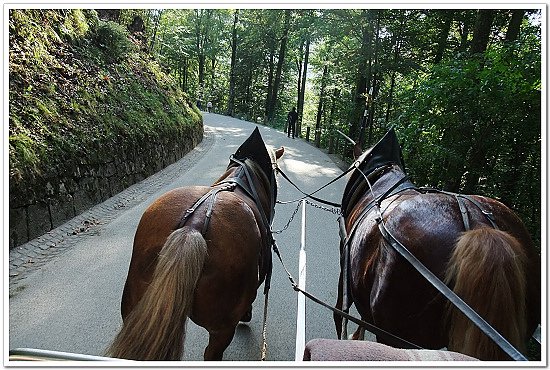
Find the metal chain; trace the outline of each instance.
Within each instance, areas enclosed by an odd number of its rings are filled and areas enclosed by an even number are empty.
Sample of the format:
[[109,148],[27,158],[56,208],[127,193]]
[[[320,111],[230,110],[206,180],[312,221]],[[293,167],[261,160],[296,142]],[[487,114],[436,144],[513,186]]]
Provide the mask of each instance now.
[[[341,209],[337,208],[333,208],[325,207],[325,206],[314,203],[306,199],[302,199],[308,204],[314,207],[324,211],[329,212],[335,215],[339,216],[343,215]],[[298,202],[296,207],[293,213],[290,218],[286,224],[282,229],[274,231],[271,232],[274,234],[279,234],[287,230],[290,225],[298,212],[300,206],[300,202]]]
[[300,203],[298,203],[292,215],[286,224],[282,229],[276,231],[272,231],[273,234],[279,234],[286,230],[289,226],[291,222],[292,222],[298,211],[300,206]]
[[320,210],[326,211],[338,216],[342,215],[342,213],[341,209],[337,208],[331,208],[320,205],[312,202],[306,199],[305,198],[306,203],[314,207],[315,208],[322,209]]
[[262,336],[261,357],[261,361],[265,361],[267,356],[267,318],[268,302],[269,292],[268,290],[265,294],[264,303],[263,324]]

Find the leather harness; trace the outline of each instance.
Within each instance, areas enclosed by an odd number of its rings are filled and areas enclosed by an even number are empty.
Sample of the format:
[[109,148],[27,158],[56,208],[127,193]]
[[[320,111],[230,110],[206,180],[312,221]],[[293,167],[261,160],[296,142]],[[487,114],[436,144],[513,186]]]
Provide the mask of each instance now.
[[[206,203],[207,208],[201,234],[205,237],[210,221],[215,201],[218,194],[223,191],[233,191],[238,187],[243,190],[248,197],[252,200],[258,209],[261,219],[261,226],[265,231],[265,239],[263,241],[259,259],[260,273],[260,283],[265,279],[264,292],[270,289],[270,281],[272,270],[272,261],[270,249],[273,244],[273,237],[271,231],[270,225],[274,215],[272,211],[268,217],[261,203],[249,169],[245,163],[231,156],[230,161],[236,163],[239,167],[236,171],[236,175],[225,179],[215,185],[205,194],[200,198],[188,209],[184,211],[180,218],[177,228],[183,227],[189,219],[202,204]],[[275,201],[274,189],[270,189],[271,204],[273,210]],[[274,178],[270,183],[275,186]],[[244,179],[247,180],[246,184]]]

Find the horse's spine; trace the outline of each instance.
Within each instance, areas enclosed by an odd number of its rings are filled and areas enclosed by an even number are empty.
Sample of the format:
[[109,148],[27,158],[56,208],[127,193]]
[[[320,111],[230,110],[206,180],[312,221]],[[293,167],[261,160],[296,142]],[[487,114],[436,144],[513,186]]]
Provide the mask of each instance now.
[[[462,233],[450,258],[445,281],[452,286],[455,293],[459,296],[517,349],[524,352],[526,335],[526,315],[525,308],[526,286],[525,273],[526,257],[519,242],[511,235],[503,231],[487,227],[483,227]],[[449,304],[447,314],[449,329],[449,340],[448,349],[466,354],[482,360],[506,360],[510,359],[496,344],[456,308]]]
[[183,227],[172,232],[166,241],[159,255],[151,283],[141,299],[125,320],[121,330],[107,351],[107,355],[111,357],[140,360],[180,360],[183,353],[183,345],[185,337],[185,322],[192,307],[194,291],[202,270],[207,253],[207,245],[202,235],[197,231],[188,227]]

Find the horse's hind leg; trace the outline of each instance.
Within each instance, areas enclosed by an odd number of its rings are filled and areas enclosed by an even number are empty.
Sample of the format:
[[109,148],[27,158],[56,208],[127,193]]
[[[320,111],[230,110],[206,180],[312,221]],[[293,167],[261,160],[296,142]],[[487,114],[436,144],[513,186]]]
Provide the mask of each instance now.
[[364,327],[360,326],[359,326],[350,339],[355,340],[364,340],[365,336],[365,331]]
[[240,320],[242,322],[250,322],[252,318],[252,304]]
[[223,358],[223,354],[225,350],[231,342],[235,332],[235,327],[229,329],[223,330],[213,331],[209,331],[209,341],[208,345],[205,350],[204,355],[204,361],[221,361]]

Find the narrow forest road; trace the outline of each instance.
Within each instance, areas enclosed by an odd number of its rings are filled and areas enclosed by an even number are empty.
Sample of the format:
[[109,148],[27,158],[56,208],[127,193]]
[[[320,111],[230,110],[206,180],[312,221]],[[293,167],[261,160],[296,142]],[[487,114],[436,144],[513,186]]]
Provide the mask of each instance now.
[[[9,313],[9,349],[24,347],[63,351],[101,356],[121,326],[120,300],[130,258],[133,238],[139,220],[146,207],[162,194],[176,187],[188,185],[209,185],[223,173],[229,161],[229,157],[254,129],[255,124],[214,114],[204,113],[205,137],[201,144],[181,160],[79,216],[49,234],[10,252]],[[339,265],[339,244],[337,215],[308,205],[307,210],[307,290],[330,304],[335,304]],[[296,320],[296,295],[280,263],[275,257],[268,310],[267,333],[267,361],[294,361]],[[278,164],[304,191],[313,191],[342,172],[327,155],[303,140],[287,138],[283,133],[261,126],[260,131],[266,143],[275,147],[285,146],[285,154]],[[248,324],[240,324],[233,341],[225,353],[224,360],[243,361],[256,361],[260,359],[263,304],[262,285],[254,304],[252,321]],[[285,232],[275,236],[288,269],[297,280],[298,274],[298,256],[300,245],[300,212]],[[306,339],[336,337],[331,312],[308,300],[306,313],[307,323]],[[202,361],[202,355],[207,342],[207,332],[189,321],[184,360]],[[277,205],[273,229],[278,230],[285,225],[296,208],[296,204]],[[315,195],[339,203],[345,184],[344,178]],[[283,178],[279,177],[279,201],[299,198],[300,194]]]

